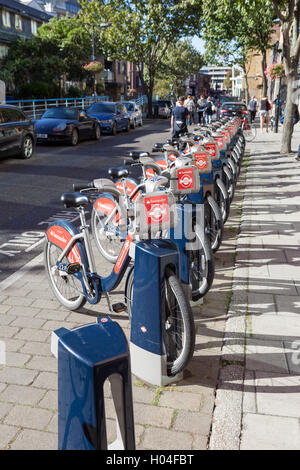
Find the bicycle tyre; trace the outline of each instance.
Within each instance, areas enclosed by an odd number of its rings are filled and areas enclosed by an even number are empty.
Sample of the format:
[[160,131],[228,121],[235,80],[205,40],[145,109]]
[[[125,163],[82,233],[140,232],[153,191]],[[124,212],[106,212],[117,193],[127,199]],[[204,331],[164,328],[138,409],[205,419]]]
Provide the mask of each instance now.
[[217,198],[219,206],[221,211],[223,224],[225,224],[228,218],[230,211],[230,200],[228,192],[221,178],[217,178],[216,182],[217,194]]
[[255,139],[256,135],[256,127],[251,125],[250,122],[248,125],[249,129],[245,129],[243,125],[243,135],[245,139],[246,142],[251,142]]
[[196,236],[200,246],[199,250],[188,251],[190,264],[189,271],[189,276],[192,293],[192,301],[195,302],[206,295],[210,289],[213,283],[215,272],[215,262],[214,257],[208,237],[203,232],[201,235],[201,229],[196,224],[195,229]]
[[228,193],[230,202],[232,202],[234,196],[235,190],[235,189],[232,172],[230,170],[227,166],[224,166],[223,169],[226,179],[226,186],[229,188],[227,189]]
[[209,194],[204,202],[205,217],[206,221],[205,226],[206,234],[208,235],[213,253],[215,253],[219,248],[221,244],[223,236],[223,224],[221,211],[217,203],[214,198]]
[[[166,350],[165,352],[167,357],[167,372],[169,376],[173,376],[181,372],[186,366],[194,353],[195,343],[195,326],[192,311],[181,284],[179,280],[172,270],[167,267],[165,274],[165,291],[164,298],[166,306],[165,316],[166,315],[164,332],[165,332],[164,342]],[[168,304],[167,293],[168,291],[170,297],[170,289],[173,297],[176,300],[178,311],[184,325],[184,345],[179,355],[175,358],[169,358],[172,356],[171,351],[171,338],[167,338],[166,335],[170,335],[171,325],[166,321],[170,317]],[[131,312],[133,292],[134,272],[134,266],[129,271],[126,282],[125,289],[125,299],[127,303],[127,310],[130,321],[131,319]],[[175,321],[179,321],[177,317]]]
[[[61,305],[70,310],[75,311],[82,307],[87,302],[82,290],[81,282],[72,275],[64,274],[55,274],[53,269],[56,265],[57,260],[62,250],[47,240],[44,247],[44,264],[50,287],[54,295]],[[62,262],[68,262],[67,259],[63,259]]]
[[91,226],[92,232],[97,249],[106,260],[113,264],[116,262],[119,254],[123,245],[123,243],[119,237],[115,234],[115,240],[110,239],[107,235],[108,232],[105,229],[105,223],[101,220],[107,216],[98,211],[93,207],[91,218]]

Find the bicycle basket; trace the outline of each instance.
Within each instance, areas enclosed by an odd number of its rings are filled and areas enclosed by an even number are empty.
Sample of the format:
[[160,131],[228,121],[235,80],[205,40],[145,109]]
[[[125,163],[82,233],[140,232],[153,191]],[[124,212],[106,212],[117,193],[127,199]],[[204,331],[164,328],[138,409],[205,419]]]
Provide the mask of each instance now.
[[155,192],[142,194],[137,200],[135,204],[135,233],[141,237],[148,237],[152,234],[155,234],[159,231],[168,230],[176,226],[177,222],[177,214],[176,201],[174,196],[172,193],[165,191],[157,191]]
[[195,165],[192,165],[181,168],[172,168],[171,173],[170,187],[174,195],[179,195],[197,193],[200,191],[200,182],[199,171]]

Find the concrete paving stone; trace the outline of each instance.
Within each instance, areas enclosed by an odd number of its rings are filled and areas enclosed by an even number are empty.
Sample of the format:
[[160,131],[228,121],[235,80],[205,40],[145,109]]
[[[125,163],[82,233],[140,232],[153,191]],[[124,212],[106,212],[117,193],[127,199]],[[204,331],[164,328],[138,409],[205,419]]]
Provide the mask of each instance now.
[[45,320],[44,319],[34,318],[22,317],[18,317],[9,325],[11,326],[15,326],[21,328],[27,328],[40,329],[45,322]]
[[206,437],[195,435],[193,437],[192,450],[207,450],[208,440],[208,438]]
[[57,360],[55,357],[41,356],[34,356],[32,359],[27,362],[26,367],[28,369],[32,369],[36,370],[53,372],[57,372]]
[[2,421],[12,408],[13,405],[8,403],[1,403],[0,401],[0,421]]
[[292,342],[284,342],[284,349],[288,364],[288,366],[290,374],[300,375],[300,339],[299,339]]
[[[1,314],[1,310],[0,312],[0,326],[6,326],[11,324],[16,318],[16,316],[12,316],[8,314]],[[3,313],[5,313],[4,311]]]
[[169,428],[172,422],[172,418],[173,416],[174,410],[170,408],[163,408],[158,406],[154,406],[136,403],[134,403],[134,417],[135,423],[143,425],[150,425],[159,427],[164,428]]
[[10,316],[11,315],[15,315],[16,317],[20,316],[29,317],[35,317],[40,311],[40,309],[37,309],[30,306],[28,307],[17,306],[13,306],[9,311]]
[[23,428],[28,428],[32,429],[43,430],[49,423],[53,415],[51,411],[30,406],[16,405],[8,414],[4,420],[4,424],[11,425],[19,426]]
[[46,320],[41,328],[43,330],[51,331],[51,332],[62,327],[62,326],[68,329],[72,329],[79,326],[77,325],[79,324],[63,321],[65,322],[56,321],[52,320],[48,320],[47,322]]
[[6,352],[12,351],[10,352],[16,352],[20,351],[21,347],[23,346],[25,342],[23,340],[19,340],[12,338],[5,338],[5,346]]
[[[44,396],[43,397],[41,401],[39,401],[38,405],[40,408],[44,408],[49,409],[54,411],[57,410],[58,406],[58,396],[57,391],[51,390],[47,391],[45,395],[45,390],[42,390]],[[1,399],[1,395],[0,397]]]
[[269,278],[269,279],[250,277],[248,284],[248,292],[254,292],[261,293],[282,295],[289,296],[293,296],[297,295],[297,291],[295,286],[292,280],[288,280],[279,278],[274,279]]
[[[281,264],[277,263],[279,264],[268,265],[268,268],[270,273],[270,277],[276,279],[288,280],[295,279],[300,280],[300,271],[299,266],[295,265],[287,264]],[[299,243],[298,241],[298,245],[299,247]]]
[[19,433],[17,437],[10,446],[10,449],[15,450],[57,450],[58,446],[57,435],[49,432],[39,431],[28,429],[24,429]]
[[26,307],[31,305],[33,301],[34,300],[28,297],[18,296],[19,297],[15,296],[13,297],[11,296],[7,298],[5,302],[7,305],[16,306],[26,306]]
[[282,374],[288,374],[289,372],[288,366],[283,347],[283,341],[265,341],[262,339],[248,338],[246,344],[246,369],[256,371],[261,371],[272,372]]
[[274,300],[274,296],[271,294],[255,293],[248,293],[248,313],[252,315],[261,315],[272,314],[272,315],[276,314],[276,309]]
[[41,399],[45,393],[45,390],[40,389],[30,386],[8,385],[4,391],[0,395],[0,401],[11,403],[14,403],[22,405],[36,405]]
[[204,436],[208,436],[210,431],[211,423],[211,414],[208,414],[200,412],[194,412],[183,410],[179,410],[176,416],[176,418],[173,424],[172,429],[185,432],[190,432],[194,434],[198,434]]
[[30,288],[25,288],[25,287],[20,285],[19,280],[18,282],[14,284],[14,285],[3,290],[2,289],[1,295],[7,296],[10,297],[16,297],[20,296],[21,293],[22,295],[23,296],[28,296],[26,295],[30,292]]
[[57,390],[58,387],[57,382],[57,374],[50,372],[40,372],[37,376],[32,384],[34,387],[46,389],[51,390]]
[[19,353],[13,352],[6,352],[6,363],[5,361],[6,366],[22,367],[23,366],[27,363],[30,358],[30,355],[26,354]]
[[33,341],[34,342],[28,341],[21,347],[20,352],[25,353],[36,355],[52,356],[51,349],[49,343],[44,343]]
[[37,375],[37,372],[35,371],[22,368],[12,367],[4,367],[0,372],[0,382],[9,384],[26,385],[30,385],[33,381]]
[[40,298],[33,301],[32,306],[38,308],[42,309],[46,309],[55,310],[57,307],[57,301],[55,300],[50,299],[46,298]]
[[142,449],[153,450],[191,450],[192,448],[193,438],[191,434],[169,430],[163,429],[159,429],[152,426],[147,428],[145,432],[144,437],[142,444]]
[[201,394],[197,394],[181,392],[171,391],[165,391],[163,390],[160,395],[158,402],[159,406],[163,406],[176,409],[194,411],[200,411],[201,402],[205,400],[202,398]]
[[4,390],[5,390],[6,387],[7,389],[7,384],[5,383],[0,383],[0,393]]
[[298,419],[292,418],[246,413],[243,418],[243,427],[240,450],[245,450],[300,450],[300,425]]
[[6,314],[10,310],[12,306],[10,305],[0,304],[0,314]]
[[[41,309],[36,317],[44,319],[46,320],[63,321],[68,317],[69,313],[69,311],[65,310],[64,311],[60,310],[55,310],[45,309]],[[82,324],[82,319],[81,322]]]
[[289,321],[286,320],[285,316],[281,315],[277,315],[255,316],[251,315],[251,319],[247,323],[247,329],[246,333],[248,337],[256,338],[261,339],[264,341],[273,341],[271,340],[280,341],[294,341],[300,337],[300,317],[292,316],[289,317]]
[[7,449],[10,442],[12,440],[15,438],[19,431],[18,427],[3,425],[5,424],[0,424],[0,449],[3,450]]
[[247,413],[248,412],[253,413],[257,413],[256,400],[255,375],[254,371],[245,370],[245,374],[243,388],[243,413]]
[[54,415],[48,425],[46,426],[45,431],[52,432],[50,433],[55,433],[57,436],[57,443],[58,441],[58,414],[54,414]]
[[46,341],[50,334],[49,332],[31,328],[22,328],[15,336],[16,339],[22,339],[30,341],[36,341],[41,342]]
[[257,405],[258,413],[268,415],[300,418],[300,376],[283,375],[271,373],[258,372],[256,375]]
[[0,335],[0,339],[2,340],[5,338],[10,338],[14,336],[20,329],[19,327],[14,327],[3,325],[1,326]]
[[287,260],[289,264],[295,264],[298,266],[300,266],[300,258],[299,249],[300,248],[296,247],[293,249],[285,249],[284,252]]
[[280,315],[282,315],[286,317],[292,315],[300,317],[300,296],[275,296],[276,303],[279,316]]
[[155,390],[150,390],[144,387],[136,386],[133,385],[133,398],[134,402],[140,403],[151,404],[154,402],[156,394]]

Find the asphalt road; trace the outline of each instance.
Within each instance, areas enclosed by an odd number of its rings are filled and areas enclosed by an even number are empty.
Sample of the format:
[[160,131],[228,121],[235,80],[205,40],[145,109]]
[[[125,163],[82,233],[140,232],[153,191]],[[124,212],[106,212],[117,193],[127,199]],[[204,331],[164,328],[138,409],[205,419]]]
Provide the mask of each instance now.
[[72,191],[73,183],[89,181],[95,178],[107,177],[107,168],[122,165],[124,160],[132,150],[151,151],[154,142],[164,142],[170,135],[170,120],[145,121],[143,126],[130,131],[120,133],[116,136],[103,136],[99,142],[91,141],[80,142],[76,147],[65,145],[37,145],[35,155],[28,161],[15,158],[0,160],[0,186],[1,190],[0,229],[0,281],[4,280],[36,256],[41,253],[43,246],[44,232],[50,221],[56,218],[66,218],[76,224],[77,213],[73,210],[66,210],[60,202],[61,193]]

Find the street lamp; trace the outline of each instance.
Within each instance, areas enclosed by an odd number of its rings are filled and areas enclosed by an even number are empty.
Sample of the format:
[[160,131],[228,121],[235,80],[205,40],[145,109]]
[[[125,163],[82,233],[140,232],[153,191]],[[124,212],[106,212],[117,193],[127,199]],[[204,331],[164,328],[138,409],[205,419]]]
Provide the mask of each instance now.
[[[91,61],[94,62],[96,58],[95,53],[95,25],[93,22],[92,27],[92,50]],[[99,27],[101,31],[111,26],[111,23],[107,22],[103,23],[101,23],[100,22]],[[94,75],[93,92],[94,96],[96,96],[96,85],[97,83],[95,73]]]

